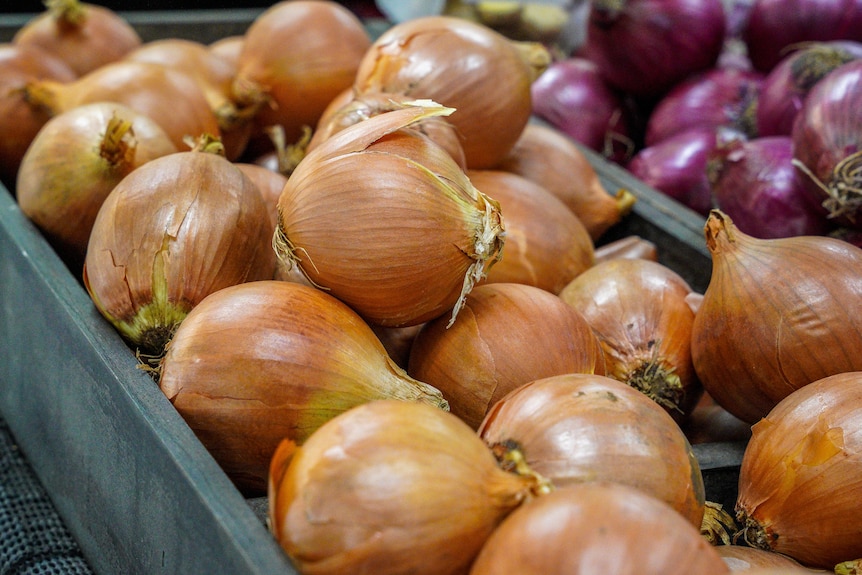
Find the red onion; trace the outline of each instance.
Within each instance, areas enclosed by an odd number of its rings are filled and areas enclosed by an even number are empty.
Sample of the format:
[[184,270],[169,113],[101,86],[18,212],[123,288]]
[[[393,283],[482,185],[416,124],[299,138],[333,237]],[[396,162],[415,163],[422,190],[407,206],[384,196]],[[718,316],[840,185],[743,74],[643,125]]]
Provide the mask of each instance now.
[[696,128],[681,132],[653,145],[641,149],[627,164],[627,169],[641,181],[703,215],[707,215],[712,206],[711,192],[706,169],[708,155],[716,145],[716,130],[709,128]]
[[621,95],[608,85],[594,62],[581,57],[572,57],[552,63],[533,83],[531,88],[533,113],[563,132],[576,141],[608,158],[621,159],[630,156],[629,133]]
[[862,0],[756,0],[748,16],[747,24],[742,33],[742,38],[746,44],[749,56],[755,69],[765,72],[770,71],[783,57],[788,46],[808,41],[849,40],[862,40]]
[[792,164],[792,139],[788,136],[770,136],[745,141],[740,139],[717,145],[710,155],[710,174],[713,196],[718,207],[733,219],[738,228],[749,235],[764,239],[805,235],[824,235],[831,226],[825,217],[812,206]]
[[794,119],[801,108],[805,97],[816,82],[838,66],[858,58],[862,57],[862,43],[850,41],[834,41],[806,44],[786,55],[764,78],[757,100],[756,111],[757,136],[787,135],[791,133]]
[[829,216],[840,223],[862,228],[862,176],[859,171],[862,166],[862,116],[859,112],[862,107],[862,58],[842,65],[832,71],[815,84],[809,92],[795,120],[791,135],[793,143],[793,157],[805,186]]
[[610,84],[634,96],[649,97],[659,96],[691,74],[712,67],[723,48],[726,28],[726,18],[722,0],[593,0],[591,4],[584,54],[596,63]]
[[670,136],[690,128],[701,127],[730,127],[747,134],[752,134],[750,114],[746,113],[751,103],[756,101],[763,75],[757,72],[728,67],[717,67],[694,75],[672,88],[656,105],[647,122],[644,145],[651,146]]

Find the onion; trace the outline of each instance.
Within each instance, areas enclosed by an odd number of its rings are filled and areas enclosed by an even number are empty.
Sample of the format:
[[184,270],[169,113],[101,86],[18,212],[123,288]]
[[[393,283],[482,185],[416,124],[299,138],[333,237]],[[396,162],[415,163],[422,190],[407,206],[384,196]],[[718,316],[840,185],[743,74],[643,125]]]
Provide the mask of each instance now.
[[528,122],[532,111],[530,87],[532,82],[549,65],[550,55],[545,47],[535,42],[517,43],[485,26],[453,16],[425,16],[398,23],[380,35],[363,57],[356,75],[354,87],[358,94],[370,92],[401,93],[415,99],[429,99],[456,110],[449,119],[461,136],[467,165],[471,169],[490,169],[507,154]]
[[749,12],[746,26],[742,30],[742,38],[745,42],[748,54],[755,69],[766,72],[776,66],[790,47],[805,42],[815,41],[848,40],[862,41],[862,3],[858,0],[850,0],[839,2],[832,0],[755,0]]
[[594,245],[587,230],[578,217],[574,214],[553,194],[537,183],[514,173],[498,170],[468,170],[467,174],[472,184],[497,201],[505,215],[506,233],[506,248],[500,261],[490,268],[483,282],[512,282],[535,286],[556,294],[571,281],[594,264]]
[[234,101],[239,107],[257,110],[255,119],[259,129],[278,124],[284,130],[286,141],[293,142],[300,138],[303,128],[315,126],[322,112],[333,98],[352,84],[361,58],[370,46],[371,40],[361,21],[346,7],[335,1],[284,0],[273,4],[257,17],[245,33],[232,92]]
[[621,162],[630,158],[633,148],[631,121],[624,105],[622,95],[610,86],[601,74],[598,65],[584,57],[572,56],[551,63],[545,72],[536,79],[531,88],[533,113],[579,143],[613,161]]
[[515,573],[522,575],[559,575],[612,573],[616,575],[707,575],[728,573],[727,567],[716,551],[686,519],[662,501],[627,485],[597,481],[566,486],[522,505],[510,514],[492,534],[478,556],[470,571],[470,575],[501,575]]
[[799,562],[783,554],[741,544],[731,544],[729,545],[717,545],[716,549],[732,572],[741,572],[748,573],[753,569],[789,569],[790,575],[796,573],[800,570],[804,573],[814,572],[804,568]]
[[693,128],[729,128],[751,137],[755,134],[752,107],[756,102],[763,76],[757,72],[728,67],[716,67],[692,76],[676,85],[656,104],[647,121],[645,139],[645,146],[655,145],[671,136]]
[[266,243],[273,233],[263,197],[254,183],[220,153],[201,143],[198,148],[157,158],[141,166],[122,179],[103,202],[95,220],[88,245],[83,273],[84,284],[97,309],[129,343],[147,355],[161,356],[166,343],[187,313],[205,297],[216,290],[246,281],[272,278],[275,271],[275,255]]
[[592,240],[597,240],[610,228],[623,220],[633,209],[636,197],[627,189],[619,189],[613,196],[605,188],[594,167],[578,145],[556,128],[537,123],[529,123],[524,129],[510,152],[494,169],[508,171],[534,181],[559,198],[579,219],[586,228]]
[[202,90],[195,80],[182,72],[153,63],[122,60],[103,66],[71,82],[63,83],[46,80],[31,83],[27,88],[31,101],[44,107],[54,115],[84,104],[107,101],[123,104],[137,112],[154,120],[167,132],[176,147],[181,150],[188,150],[187,138],[196,139],[206,134],[220,138],[218,122],[210,107]]
[[713,128],[703,127],[690,129],[673,135],[655,144],[643,148],[636,153],[626,165],[627,170],[631,172],[638,180],[700,214],[706,215],[713,206],[712,193],[708,177],[707,164],[710,153],[716,146],[720,137]]
[[708,394],[702,394],[701,398],[692,411],[680,424],[689,441],[692,445],[705,443],[726,442],[745,442],[751,437],[750,425],[733,415],[714,401]]
[[149,161],[178,151],[165,131],[151,119],[119,104],[100,102],[73,108],[50,119],[37,134],[21,161],[16,184],[17,199],[22,212],[34,222],[60,256],[77,275],[83,263],[91,230],[100,207],[111,190],[130,172]]
[[605,361],[599,341],[582,315],[554,294],[533,286],[511,283],[496,283],[477,286],[467,297],[462,311],[464,315],[449,328],[445,317],[428,321],[414,338],[408,365],[408,373],[416,379],[427,382],[440,390],[449,402],[451,411],[474,428],[478,427],[490,408],[505,395],[517,387],[539,378],[569,373],[591,373],[605,375]]
[[169,343],[160,365],[159,387],[232,480],[246,493],[265,493],[270,459],[283,438],[302,444],[320,425],[347,409],[368,401],[385,398],[424,402],[444,409],[448,406],[438,390],[412,379],[387,356],[385,349],[365,322],[344,304],[322,291],[295,283],[279,281],[252,281],[224,288],[205,297],[185,318]]
[[721,210],[713,210],[705,224],[706,243],[712,257],[712,275],[695,318],[692,335],[692,355],[695,369],[707,393],[732,414],[749,423],[756,422],[792,391],[828,375],[862,369],[862,316],[853,312],[862,293],[862,250],[846,242],[822,236],[802,236],[764,240],[743,234]]
[[824,235],[832,227],[822,213],[813,206],[797,174],[792,161],[792,139],[788,136],[758,137],[749,141],[735,140],[719,144],[710,154],[709,171],[712,194],[716,206],[729,216],[741,231],[759,238],[776,238],[803,235]]
[[599,480],[629,485],[664,501],[697,527],[701,526],[705,509],[703,480],[699,465],[683,432],[662,407],[628,385],[605,376],[586,374],[565,374],[532,381],[517,388],[495,403],[478,429],[478,433],[503,463],[523,458],[531,469],[559,488],[576,483]]
[[641,98],[655,98],[694,73],[707,69],[714,65],[723,48],[726,30],[725,13],[721,0],[592,0],[586,41],[582,53],[596,63],[609,83],[618,89]]
[[857,227],[862,227],[862,217],[858,217],[862,204],[862,186],[860,182],[858,165],[862,159],[862,117],[858,114],[862,101],[862,59],[857,59],[837,67],[814,85],[809,92],[801,109],[796,118],[792,132],[794,162],[798,169],[803,182],[830,217]]
[[740,469],[738,498],[736,504],[737,519],[742,527],[739,537],[751,545],[788,555],[806,566],[831,570],[838,563],[862,557],[862,529],[857,521],[860,511],[859,490],[862,486],[862,408],[862,373],[849,371],[819,379],[789,394],[752,428],[753,433],[743,455]]
[[559,294],[561,299],[579,311],[590,325],[601,343],[607,367],[607,375],[640,391],[665,409],[678,421],[691,412],[703,392],[695,374],[691,356],[691,334],[695,315],[686,299],[693,290],[679,274],[660,263],[638,258],[619,258],[595,265],[572,280]]
[[39,130],[50,118],[50,114],[39,106],[32,106],[28,101],[25,89],[28,83],[34,80],[50,79],[60,82],[68,82],[74,80],[76,75],[66,63],[35,46],[23,46],[4,42],[0,47],[0,132],[3,136],[0,140],[0,181],[13,193],[18,168],[25,152]]
[[844,63],[862,57],[862,43],[849,41],[833,41],[803,44],[787,54],[774,66],[764,78],[757,98],[756,111],[756,132],[759,136],[784,135],[791,135],[795,118],[802,106],[804,100],[813,85],[829,72]]
[[207,45],[208,48],[212,53],[226,61],[238,69],[239,59],[245,39],[244,33],[220,38]]
[[658,262],[658,249],[655,243],[637,235],[630,235],[598,245],[595,248],[594,254],[595,264],[613,259],[620,258],[640,258]]
[[373,573],[377,574],[452,575],[467,573],[470,565],[499,522],[544,485],[534,475],[519,475],[502,470],[487,447],[470,428],[450,413],[419,403],[381,399],[355,407],[323,424],[294,454],[290,442],[282,443],[273,457],[270,475],[268,522],[274,536],[301,573],[332,574]]
[[38,46],[67,63],[77,76],[82,76],[104,65],[118,60],[141,44],[141,39],[133,27],[121,16],[108,7],[72,0],[44,0],[46,10],[30,20],[14,34],[12,41],[17,44]]
[[392,327],[415,325],[450,312],[454,322],[466,294],[499,257],[503,244],[503,226],[498,204],[476,189],[447,151],[420,133],[401,130],[426,117],[448,114],[451,110],[427,101],[375,116],[336,133],[304,157],[291,176],[278,202],[279,222],[275,244],[281,260],[297,264],[311,281],[345,302],[371,323]]

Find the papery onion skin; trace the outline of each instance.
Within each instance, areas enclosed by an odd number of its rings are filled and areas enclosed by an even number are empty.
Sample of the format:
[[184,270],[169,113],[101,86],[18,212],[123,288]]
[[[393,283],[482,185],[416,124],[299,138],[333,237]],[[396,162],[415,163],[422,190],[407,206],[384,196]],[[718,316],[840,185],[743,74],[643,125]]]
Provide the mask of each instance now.
[[377,38],[364,57],[357,72],[354,88],[357,93],[374,92],[401,93],[417,99],[429,99],[456,110],[449,118],[462,138],[467,165],[471,169],[491,169],[513,146],[530,117],[532,110],[531,83],[550,63],[550,53],[539,43],[519,44],[485,26],[452,16],[426,16],[412,19],[392,26]]
[[497,201],[505,215],[506,231],[506,248],[501,259],[488,272],[482,282],[486,283],[503,282],[512,282],[535,286],[553,293],[559,293],[567,284],[594,264],[594,246],[588,231],[577,216],[573,213],[553,194],[537,183],[516,174],[500,170],[468,170],[467,174],[472,184]]
[[130,344],[145,354],[161,355],[165,344],[187,313],[207,295],[219,289],[241,282],[272,278],[275,271],[275,255],[265,241],[272,236],[268,211],[260,191],[239,169],[218,153],[193,150],[164,156],[146,163],[121,180],[104,201],[95,220],[88,245],[83,275],[84,284],[96,307]]
[[785,555],[772,551],[740,544],[731,544],[729,545],[717,545],[716,549],[732,572],[743,572],[748,573],[754,569],[789,569],[790,575],[798,572],[811,573],[812,571],[805,568],[797,561]]
[[743,421],[755,423],[792,391],[828,375],[862,369],[862,317],[854,311],[862,293],[862,249],[840,240],[821,236],[802,236],[765,240],[752,237],[740,231],[728,216],[719,210],[713,210],[704,227],[707,246],[712,256],[712,275],[695,318],[692,335],[692,356],[695,369],[706,391],[723,407]]
[[418,400],[446,410],[447,406],[439,391],[410,378],[389,359],[382,345],[362,319],[341,302],[322,291],[302,284],[272,280],[247,282],[219,290],[206,297],[185,317],[168,345],[159,366],[159,387],[228,475],[245,493],[261,495],[266,492],[269,463],[280,442],[286,438],[301,445],[315,429],[336,415],[364,402],[380,399]]
[[474,558],[499,522],[528,498],[537,485],[536,478],[503,471],[487,447],[470,428],[450,413],[419,403],[382,400],[358,406],[326,422],[291,456],[291,444],[283,444],[272,459],[269,494],[269,524],[275,538],[303,575],[353,574],[358,573],[451,575],[467,573]]
[[533,286],[511,283],[494,283],[477,286],[467,297],[459,319],[448,328],[446,318],[438,318],[427,323],[414,339],[408,364],[408,374],[441,390],[449,402],[451,411],[476,429],[495,402],[515,388],[539,378],[568,373],[591,373],[605,375],[605,361],[599,341],[581,314],[554,294]]
[[586,42],[582,51],[586,57],[596,62],[608,82],[618,89],[641,98],[656,98],[690,75],[713,66],[723,47],[726,28],[724,8],[720,0],[594,0],[591,4]]
[[792,131],[794,161],[800,178],[815,200],[829,217],[840,223],[862,229],[862,187],[859,176],[859,165],[862,160],[862,117],[858,114],[862,101],[862,59],[857,59],[842,65],[830,72],[813,86],[806,97],[802,108],[795,119]]
[[793,392],[774,407],[767,416],[753,426],[753,433],[742,458],[739,479],[739,493],[736,504],[737,520],[743,530],[736,536],[751,545],[788,555],[806,566],[830,570],[838,563],[862,556],[862,529],[857,519],[860,513],[859,491],[862,487],[862,408],[862,372],[844,372],[823,378]]
[[695,315],[686,300],[692,289],[680,275],[663,264],[639,258],[621,258],[595,265],[572,280],[560,293],[560,298],[583,315],[601,342],[607,366],[607,375],[640,391],[661,406],[679,422],[689,414],[700,398],[702,389],[694,370],[691,354],[691,334]]
[[447,151],[417,131],[401,130],[422,119],[451,111],[432,102],[423,102],[372,117],[332,135],[302,160],[289,179],[278,202],[279,224],[274,243],[281,259],[299,266],[312,283],[322,287],[347,303],[371,323],[388,327],[415,325],[445,314],[454,322],[465,296],[499,258],[504,242],[504,225],[498,203],[475,188]]
[[530,179],[541,185],[560,199],[579,219],[595,242],[609,229],[623,220],[632,210],[637,198],[627,189],[619,189],[613,195],[605,188],[594,167],[584,153],[573,140],[552,126],[531,122],[524,129],[510,152],[494,169],[508,171]]
[[684,434],[664,408],[626,384],[610,377],[591,374],[566,374],[533,381],[519,387],[494,404],[477,430],[479,435],[499,457],[514,449],[522,454],[529,468],[548,480],[557,488],[576,483],[599,480],[625,484],[641,490],[667,503],[696,527],[701,527],[705,506],[705,492],[700,467]]
[[714,548],[701,536],[700,532],[667,504],[630,486],[598,481],[565,486],[523,505],[510,514],[493,533],[473,564],[470,575],[501,575],[513,573],[524,575],[588,575],[611,572],[616,575],[707,575],[728,573],[727,567]]

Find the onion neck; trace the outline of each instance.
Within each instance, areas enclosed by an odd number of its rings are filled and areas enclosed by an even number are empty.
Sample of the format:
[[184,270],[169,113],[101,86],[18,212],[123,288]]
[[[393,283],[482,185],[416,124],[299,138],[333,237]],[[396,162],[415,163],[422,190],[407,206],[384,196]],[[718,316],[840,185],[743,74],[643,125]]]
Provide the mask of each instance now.
[[100,147],[100,156],[114,168],[121,166],[130,166],[133,164],[136,150],[136,144],[132,130],[132,123],[115,115],[108,122]]
[[530,492],[534,495],[540,495],[549,493],[555,489],[552,482],[535,471],[529,466],[520,444],[514,440],[509,439],[507,440],[490,446],[492,452],[497,460],[498,464],[503,470],[522,477],[530,478],[534,482]]
[[45,0],[44,5],[59,26],[65,28],[73,28],[80,27],[86,19],[86,13],[85,8],[79,0]]

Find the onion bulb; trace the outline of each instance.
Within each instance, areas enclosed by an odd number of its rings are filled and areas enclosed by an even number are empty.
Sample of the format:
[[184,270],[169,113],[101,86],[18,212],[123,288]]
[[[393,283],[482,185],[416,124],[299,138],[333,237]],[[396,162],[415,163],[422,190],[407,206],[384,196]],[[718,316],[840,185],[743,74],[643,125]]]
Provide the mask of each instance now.
[[788,573],[792,575],[800,570],[804,573],[814,572],[804,568],[799,562],[783,554],[755,547],[751,547],[743,544],[730,544],[728,545],[717,545],[716,549],[732,572],[741,572],[748,573],[753,569],[790,569]]
[[507,154],[530,119],[532,108],[531,84],[550,63],[550,54],[542,44],[531,42],[516,42],[483,25],[453,16],[424,16],[397,23],[379,36],[362,58],[353,88],[360,94],[371,92],[401,93],[415,99],[429,99],[456,110],[449,119],[461,136],[467,165],[471,169],[490,169]]
[[679,422],[689,414],[700,398],[702,389],[694,370],[691,353],[691,335],[695,316],[686,299],[693,290],[681,276],[663,264],[639,258],[619,258],[595,265],[571,281],[559,294],[561,299],[579,311],[591,326],[602,346],[609,376],[627,384],[640,391],[664,408]]
[[478,429],[479,434],[502,462],[524,460],[530,469],[544,477],[557,488],[576,483],[599,480],[625,484],[639,489],[667,503],[696,527],[701,527],[705,508],[705,492],[700,467],[683,432],[663,408],[625,383],[604,376],[592,374],[565,374],[532,381],[517,388],[495,403]]
[[640,258],[652,261],[658,261],[658,248],[656,244],[649,240],[637,235],[628,235],[596,246],[594,251],[596,263],[618,258]]
[[844,372],[820,379],[792,392],[775,406],[763,419],[754,425],[741,462],[736,512],[741,531],[736,537],[752,546],[788,555],[806,566],[831,570],[836,564],[862,557],[862,527],[857,519],[862,511],[858,494],[862,486],[862,378],[862,372]]
[[513,283],[492,283],[478,286],[468,295],[458,321],[449,327],[445,317],[428,321],[414,338],[408,363],[408,374],[439,389],[449,401],[451,411],[474,428],[478,427],[491,407],[513,389],[536,379],[568,373],[605,373],[605,361],[599,341],[582,315],[554,294],[533,286]]
[[700,531],[664,502],[630,486],[600,481],[565,486],[524,504],[512,512],[491,535],[471,568],[470,575],[587,575],[611,573],[615,575],[718,575],[727,573],[728,569],[714,547],[701,536]]
[[269,525],[274,536],[301,573],[323,575],[367,573],[381,574],[447,575],[466,574],[474,558],[500,521],[526,500],[546,487],[537,476],[513,474],[500,468],[489,449],[470,428],[451,413],[420,403],[381,399],[357,406],[323,424],[297,449],[289,442],[282,443],[272,459],[269,489]]
[[855,312],[862,293],[862,249],[840,240],[823,236],[801,236],[773,239],[759,239],[741,232],[721,210],[712,210],[704,228],[706,243],[712,257],[712,275],[694,321],[692,332],[692,357],[695,369],[705,389],[717,403],[745,422],[755,423],[792,391],[828,375],[862,369],[862,316]]
[[630,213],[637,198],[627,189],[620,189],[612,195],[603,185],[595,169],[585,154],[574,141],[555,128],[537,123],[529,123],[525,128],[509,153],[494,169],[512,172],[536,182],[556,196],[578,217],[594,241],[598,240],[608,229],[620,222]]
[[467,174],[473,185],[498,201],[505,216],[506,232],[506,248],[500,261],[489,270],[484,282],[513,282],[536,286],[556,294],[571,281],[594,264],[594,246],[588,232],[577,216],[573,213],[554,195],[539,184],[515,173],[499,170],[468,170]]
[[116,185],[133,170],[149,161],[178,151],[165,131],[149,117],[137,113],[122,104],[100,102],[73,108],[50,119],[37,134],[21,161],[17,178],[16,193],[21,211],[34,222],[61,257],[72,269],[79,270],[85,256],[92,226],[102,202]]
[[133,347],[148,355],[161,356],[166,343],[187,313],[207,295],[219,289],[246,281],[272,278],[275,272],[275,255],[266,242],[273,232],[263,196],[253,182],[219,152],[219,147],[201,142],[197,148],[151,160],[123,178],[105,199],[95,219],[88,244],[83,273],[84,284],[97,309]]
[[333,135],[302,159],[289,179],[278,201],[279,225],[273,242],[281,260],[298,265],[311,282],[346,302],[371,323],[392,327],[414,325],[451,312],[450,322],[455,320],[464,298],[501,254],[504,233],[499,204],[475,188],[453,158],[440,146],[418,132],[401,130],[426,117],[450,114],[451,110],[428,101],[371,117]]
[[320,290],[295,283],[271,280],[248,282],[224,288],[205,297],[185,318],[169,343],[159,368],[159,387],[228,475],[247,493],[262,493],[266,491],[268,468],[272,455],[283,438],[302,444],[315,429],[339,413],[367,401],[388,398],[424,402],[444,409],[448,408],[439,391],[410,377],[390,360],[379,340],[361,318],[343,303]]
[[37,46],[66,62],[78,77],[84,75],[104,65],[118,60],[141,44],[141,39],[133,27],[120,15],[108,7],[74,0],[44,0],[46,10],[31,19],[15,33],[12,40],[15,44]]

